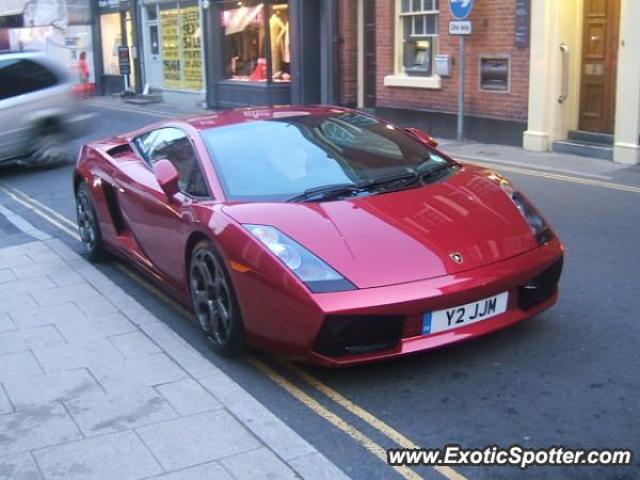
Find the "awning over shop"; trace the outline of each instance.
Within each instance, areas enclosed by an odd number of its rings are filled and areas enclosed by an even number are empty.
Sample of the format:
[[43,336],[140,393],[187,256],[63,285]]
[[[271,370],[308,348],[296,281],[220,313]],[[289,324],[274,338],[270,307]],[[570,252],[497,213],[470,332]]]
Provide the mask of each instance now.
[[0,16],[22,15],[27,0],[2,0],[0,3]]
[[90,0],[0,0],[0,16],[15,15],[24,15],[24,25],[29,27],[52,26],[59,28],[65,28],[69,25],[85,25],[91,23],[91,13]]
[[261,21],[264,8],[264,4],[261,3],[254,7],[241,7],[234,9],[223,11],[223,22],[225,29],[225,34],[229,35],[244,31],[250,23]]
[[68,23],[71,25],[83,25],[91,23],[91,9],[89,0],[62,0],[61,3],[65,3],[68,17]]

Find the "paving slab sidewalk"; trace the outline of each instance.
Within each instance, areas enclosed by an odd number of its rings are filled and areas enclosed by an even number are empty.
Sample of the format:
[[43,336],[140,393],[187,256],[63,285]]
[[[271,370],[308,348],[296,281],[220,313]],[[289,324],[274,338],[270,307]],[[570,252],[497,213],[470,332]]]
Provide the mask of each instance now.
[[538,152],[525,150],[519,147],[484,143],[464,142],[458,142],[454,140],[438,139],[442,150],[455,158],[475,162],[495,164],[498,170],[501,164],[523,168],[528,168],[558,174],[565,174],[605,181],[611,181],[632,186],[640,184],[640,166],[615,163],[611,161],[555,152]]
[[59,240],[44,235],[37,240],[0,249],[0,480],[35,479],[199,479],[258,479],[276,478],[341,479],[347,476],[242,388],[109,279]]

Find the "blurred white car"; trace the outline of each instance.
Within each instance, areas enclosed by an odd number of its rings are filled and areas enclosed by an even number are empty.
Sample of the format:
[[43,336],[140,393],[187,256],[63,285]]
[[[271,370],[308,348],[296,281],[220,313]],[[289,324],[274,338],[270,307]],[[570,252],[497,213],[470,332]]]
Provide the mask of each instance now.
[[9,163],[34,166],[60,162],[68,159],[70,155],[68,141],[83,134],[87,128],[89,115],[82,113],[82,104],[73,91],[74,86],[64,69],[41,53],[0,51],[0,165]]

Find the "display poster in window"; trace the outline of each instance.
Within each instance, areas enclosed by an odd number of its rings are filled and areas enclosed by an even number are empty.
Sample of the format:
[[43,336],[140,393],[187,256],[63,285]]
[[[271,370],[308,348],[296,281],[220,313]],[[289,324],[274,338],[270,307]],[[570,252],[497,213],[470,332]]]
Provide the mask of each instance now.
[[182,47],[183,71],[184,77],[183,88],[190,90],[202,90],[202,70],[201,47],[201,39],[198,6],[181,8],[181,25]]
[[161,33],[162,41],[163,69],[164,87],[169,88],[178,89],[182,87],[182,72],[180,52],[179,9],[168,9],[161,11]]

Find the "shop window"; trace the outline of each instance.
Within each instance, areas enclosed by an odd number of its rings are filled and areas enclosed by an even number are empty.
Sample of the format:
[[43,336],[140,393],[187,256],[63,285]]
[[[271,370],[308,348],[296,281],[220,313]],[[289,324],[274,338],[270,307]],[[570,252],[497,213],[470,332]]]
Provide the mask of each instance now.
[[164,87],[168,89],[189,90],[202,90],[202,56],[200,18],[199,10],[196,5],[188,6],[178,3],[176,8],[162,8],[160,14],[161,50],[162,50]]
[[120,75],[120,71],[118,59],[118,48],[122,43],[120,12],[100,15],[100,20],[102,47],[103,65],[104,74],[109,75]]
[[156,21],[158,17],[157,14],[157,5],[147,5],[146,8],[147,21]]
[[24,15],[4,15],[0,17],[0,29],[4,29],[23,28],[24,26]]
[[[133,21],[130,11],[100,14],[100,28],[102,51],[103,74],[108,75],[118,76],[122,75],[119,64],[119,55],[118,48],[125,45],[129,46],[134,45],[133,29],[134,27]],[[135,62],[130,62],[130,73],[128,76],[129,88],[135,88],[136,77]]]
[[400,8],[398,17],[398,30],[401,34],[399,51],[401,58],[402,71],[408,75],[417,76],[431,76],[433,72],[433,64],[435,55],[439,24],[438,0],[400,0]]
[[157,25],[149,25],[150,48],[151,54],[155,56],[160,54],[158,27]]
[[269,82],[290,82],[291,78],[290,64],[289,21],[289,5],[285,2],[225,2],[221,3],[222,8],[221,19],[224,35],[225,78],[238,81]]

